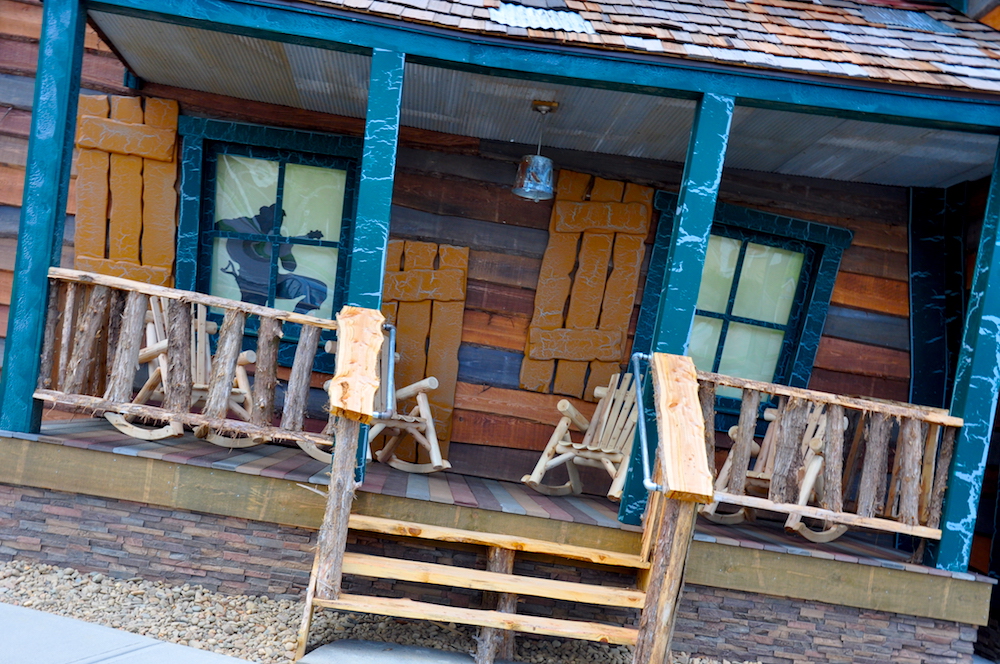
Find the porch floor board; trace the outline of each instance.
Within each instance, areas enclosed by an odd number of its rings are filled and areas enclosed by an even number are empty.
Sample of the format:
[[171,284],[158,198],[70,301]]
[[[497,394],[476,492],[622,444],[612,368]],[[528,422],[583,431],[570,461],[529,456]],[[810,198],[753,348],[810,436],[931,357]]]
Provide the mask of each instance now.
[[[0,433],[6,436],[120,455],[145,458],[314,485],[328,485],[327,467],[300,450],[276,445],[265,445],[241,449],[224,449],[196,438],[190,433],[178,438],[152,442],[133,439],[119,432],[102,418],[45,421],[39,435]],[[617,519],[617,505],[602,496],[543,496],[519,484],[447,472],[424,475],[407,473],[379,463],[369,463],[361,492],[554,520],[620,530],[641,531],[636,527],[621,524]],[[785,533],[780,523],[761,519],[756,522],[725,526],[699,520],[694,541],[850,563],[970,581],[992,581],[975,574],[945,571],[908,562],[909,554],[893,548],[894,536],[887,534],[874,534],[851,531],[834,542],[819,544]]]

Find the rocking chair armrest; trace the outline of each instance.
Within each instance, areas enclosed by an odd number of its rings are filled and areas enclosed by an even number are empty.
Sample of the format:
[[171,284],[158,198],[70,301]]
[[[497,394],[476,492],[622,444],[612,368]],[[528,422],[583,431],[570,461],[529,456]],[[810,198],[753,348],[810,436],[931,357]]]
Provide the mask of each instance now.
[[396,390],[396,398],[398,402],[412,397],[420,393],[427,392],[437,389],[439,385],[438,381],[435,377],[431,376],[410,385]]
[[580,431],[585,432],[589,429],[589,422],[568,400],[562,399],[557,404],[557,410],[570,420]]

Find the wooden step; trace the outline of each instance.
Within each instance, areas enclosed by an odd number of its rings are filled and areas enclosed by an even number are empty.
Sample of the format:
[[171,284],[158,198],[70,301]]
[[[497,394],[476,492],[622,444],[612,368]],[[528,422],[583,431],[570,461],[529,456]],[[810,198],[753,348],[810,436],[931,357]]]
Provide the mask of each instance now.
[[351,529],[384,534],[418,538],[431,540],[489,546],[517,551],[547,554],[563,558],[636,569],[648,569],[650,564],[638,555],[608,551],[541,540],[428,525],[384,518],[351,514],[349,524]]
[[346,552],[343,559],[343,573],[383,579],[390,579],[540,597],[592,604],[632,608],[643,608],[646,593],[635,590],[499,573],[474,569]]
[[528,633],[625,645],[635,645],[638,634],[638,629],[590,622],[574,621],[447,606],[398,598],[387,598],[342,594],[338,600],[313,600],[313,605],[331,609],[415,619],[443,621],[505,629]]

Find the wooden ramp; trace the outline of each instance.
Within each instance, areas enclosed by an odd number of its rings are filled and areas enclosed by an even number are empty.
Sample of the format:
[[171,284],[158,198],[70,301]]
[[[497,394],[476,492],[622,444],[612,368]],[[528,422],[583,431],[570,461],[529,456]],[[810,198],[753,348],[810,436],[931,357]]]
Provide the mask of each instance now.
[[[517,632],[635,646],[635,663],[666,663],[675,609],[680,593],[698,502],[711,502],[712,492],[695,370],[689,358],[656,354],[651,360],[660,444],[654,480],[659,486],[647,515],[642,553],[628,554],[526,538],[347,514],[350,506],[350,483],[337,478],[351,472],[354,453],[350,444],[335,448],[327,511],[307,596],[296,659],[304,655],[314,610],[324,608],[417,619],[446,621],[482,627],[475,662],[483,664],[514,657],[513,632]],[[419,562],[346,551],[347,529],[430,543],[441,549],[479,550],[487,562],[485,570],[439,563]],[[348,594],[341,591],[343,573],[379,580],[399,581],[484,591],[480,608],[465,608],[400,598]],[[519,595],[640,611],[640,627],[517,614]],[[521,555],[564,566],[599,566],[635,580],[629,587],[615,587],[515,574],[515,562]],[[357,439],[338,435],[336,440],[352,442]]]

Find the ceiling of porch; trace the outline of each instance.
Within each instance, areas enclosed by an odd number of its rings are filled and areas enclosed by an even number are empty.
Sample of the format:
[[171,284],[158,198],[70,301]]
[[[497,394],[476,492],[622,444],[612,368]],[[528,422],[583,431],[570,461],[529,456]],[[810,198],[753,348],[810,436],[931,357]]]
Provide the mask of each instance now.
[[[688,100],[474,74],[411,63],[407,65],[403,97],[402,124],[413,127],[480,138],[530,144],[537,143],[543,119],[531,109],[531,100],[559,101],[559,110],[544,120],[543,151],[546,146],[683,163],[695,104]],[[313,47],[283,43],[93,11],[89,15],[139,78],[152,82],[349,117],[365,117],[370,60],[365,56]],[[990,175],[997,146],[997,137],[839,119],[832,117],[739,107],[735,115],[725,167],[848,181],[905,186],[945,186]]]

